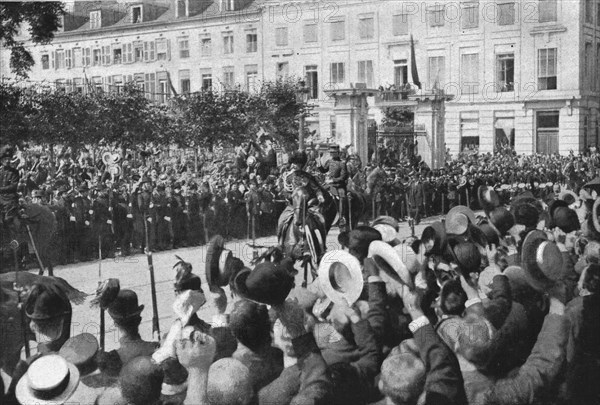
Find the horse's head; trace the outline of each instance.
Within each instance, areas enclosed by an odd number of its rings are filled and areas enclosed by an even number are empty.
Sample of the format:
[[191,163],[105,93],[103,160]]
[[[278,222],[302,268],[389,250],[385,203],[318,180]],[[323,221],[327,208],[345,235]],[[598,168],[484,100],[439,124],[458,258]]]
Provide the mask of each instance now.
[[305,214],[308,207],[307,205],[309,197],[309,194],[305,187],[297,187],[292,193],[292,204],[294,211],[294,224],[298,227],[302,226],[303,222],[303,217]]

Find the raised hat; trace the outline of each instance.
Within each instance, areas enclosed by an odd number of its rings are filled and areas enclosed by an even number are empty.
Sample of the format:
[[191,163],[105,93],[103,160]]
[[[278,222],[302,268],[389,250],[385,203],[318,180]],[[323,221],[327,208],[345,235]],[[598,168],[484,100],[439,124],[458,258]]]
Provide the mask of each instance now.
[[283,303],[294,286],[293,267],[293,262],[289,259],[285,259],[279,263],[267,262],[260,263],[252,270],[245,268],[240,271],[235,277],[233,282],[235,290],[241,297],[257,303],[275,306],[280,305]]
[[421,235],[421,241],[428,240],[434,240],[434,245],[429,253],[442,255],[446,251],[447,243],[447,236],[446,229],[443,223],[439,221],[436,221],[424,229]]
[[95,370],[97,366],[95,361],[95,357],[99,349],[99,345],[95,336],[89,333],[83,333],[72,337],[67,340],[60,349],[59,354],[66,360],[76,366],[82,375],[88,374]]
[[410,274],[406,266],[401,259],[396,250],[386,243],[381,241],[373,241],[369,247],[369,252],[368,256],[374,260],[380,270],[384,271],[387,274],[394,279],[412,288],[413,284]]
[[25,302],[25,312],[28,318],[34,320],[51,320],[69,314],[72,310],[71,305],[67,296],[60,288],[55,285],[36,283],[31,290]]
[[515,219],[513,215],[510,211],[503,207],[498,207],[488,213],[489,224],[498,232],[499,236],[504,237],[507,233],[515,224]]
[[[459,235],[467,231],[468,223],[476,224],[476,218],[474,212],[469,208],[465,206],[459,205],[454,207],[450,210],[446,216],[446,232]],[[465,222],[464,218],[461,217],[461,215],[466,217],[467,221]]]
[[76,366],[70,363],[60,356],[56,354],[48,354],[37,359],[28,367],[27,371],[18,382],[15,391],[16,399],[22,404],[59,405],[65,403],[72,395],[75,391],[80,381],[80,374]]
[[209,289],[214,290],[229,284],[232,279],[244,266],[241,260],[233,256],[232,252],[224,248],[225,241],[221,235],[215,235],[208,244],[206,259],[205,273]]
[[358,256],[359,260],[364,259],[368,254],[368,249],[371,242],[375,240],[381,240],[382,238],[381,233],[372,227],[364,226],[359,226],[348,233],[348,248],[350,252]]
[[579,196],[572,191],[570,190],[565,190],[560,193],[558,198],[561,200],[566,201],[569,206],[579,200]]
[[478,197],[481,208],[487,213],[487,212],[491,211],[500,205],[500,199],[495,191],[492,187],[484,186],[480,186],[478,189]]
[[597,198],[593,206],[591,215],[592,217],[593,224],[596,231],[596,232],[600,233],[600,198]]
[[349,305],[355,304],[362,292],[364,283],[360,264],[357,258],[350,254],[341,250],[333,250],[325,254],[322,259],[318,269],[318,281],[322,291],[329,299],[335,303],[345,302]]
[[563,259],[560,251],[556,244],[549,241],[545,232],[535,230],[528,233],[523,242],[521,255],[522,261],[522,267],[526,274],[530,285],[535,289],[541,291],[545,291],[563,276]]

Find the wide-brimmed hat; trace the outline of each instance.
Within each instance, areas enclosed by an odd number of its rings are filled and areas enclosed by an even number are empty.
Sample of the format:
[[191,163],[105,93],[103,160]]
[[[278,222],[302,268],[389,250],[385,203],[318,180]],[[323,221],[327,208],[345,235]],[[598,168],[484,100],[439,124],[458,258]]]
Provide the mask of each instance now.
[[144,305],[139,305],[137,295],[133,290],[125,289],[119,291],[117,297],[108,305],[108,314],[116,321],[122,321],[140,315],[144,308]]
[[421,236],[421,241],[428,239],[433,239],[434,243],[433,247],[430,253],[442,255],[446,251],[447,243],[447,235],[445,226],[440,221],[436,221],[424,229]]
[[515,219],[513,215],[510,211],[503,207],[498,207],[493,210],[487,214],[489,220],[489,224],[497,231],[500,237],[503,237],[515,224]]
[[83,333],[70,338],[64,343],[59,352],[60,356],[77,367],[81,375],[89,374],[95,370],[97,366],[95,359],[99,348],[98,342],[95,336],[89,333]]
[[80,381],[80,373],[76,366],[60,356],[56,354],[48,354],[37,359],[29,366],[27,371],[18,382],[16,388],[15,392],[17,400],[22,404],[57,405],[65,403],[72,395],[75,391]]
[[484,186],[480,186],[478,189],[478,197],[479,203],[481,207],[486,213],[493,210],[500,205],[500,201],[499,197],[496,192],[492,187]]
[[476,218],[474,212],[469,208],[465,206],[460,205],[454,207],[450,210],[446,216],[445,227],[448,234],[462,235],[467,231],[469,223],[476,224]]
[[471,242],[465,242],[455,238],[450,238],[448,242],[448,247],[454,261],[458,266],[462,274],[466,276],[467,275],[474,272],[479,273],[481,269],[481,255],[476,245]]
[[274,306],[280,305],[283,303],[294,286],[293,267],[293,263],[290,259],[286,259],[278,263],[268,262],[259,263],[253,270],[244,267],[235,277],[233,283],[236,293],[243,298],[262,304]]
[[383,241],[387,243],[393,242],[397,238],[397,234],[399,229],[399,224],[397,220],[389,216],[380,216],[374,220],[371,226],[378,231],[381,235]]
[[558,247],[555,243],[549,241],[546,233],[538,230],[535,230],[528,233],[523,242],[521,255],[522,259],[522,267],[526,274],[531,287],[544,292],[563,276],[564,271],[562,255]]
[[600,233],[600,198],[597,198],[592,208],[592,210],[591,215],[594,227],[596,231],[596,232]]
[[532,203],[527,202],[523,203],[519,203],[513,207],[513,213],[516,225],[517,224],[523,225],[529,228],[535,228],[539,220],[539,212],[537,208]]
[[554,212],[560,207],[564,207],[568,208],[569,204],[565,201],[561,199],[554,199],[556,200],[552,200],[548,206],[548,212],[551,219],[554,217]]
[[223,287],[229,284],[235,272],[240,270],[244,267],[240,260],[234,257],[231,251],[224,248],[225,241],[223,237],[219,235],[215,235],[210,241],[207,249],[205,273],[208,285],[211,291],[219,287]]
[[66,315],[70,313],[72,309],[70,302],[66,294],[59,288],[53,285],[49,285],[40,283],[36,283],[31,290],[25,302],[25,312],[28,318],[35,321],[40,320],[49,320],[58,318]]
[[342,250],[334,250],[325,254],[322,259],[318,269],[318,280],[322,291],[329,299],[335,303],[345,302],[349,305],[355,304],[362,292],[364,284],[360,263],[356,257]]
[[379,269],[383,271],[394,279],[412,288],[413,284],[412,279],[406,265],[405,265],[395,249],[385,242],[379,241],[374,241],[370,244],[368,257],[373,259],[377,265]]

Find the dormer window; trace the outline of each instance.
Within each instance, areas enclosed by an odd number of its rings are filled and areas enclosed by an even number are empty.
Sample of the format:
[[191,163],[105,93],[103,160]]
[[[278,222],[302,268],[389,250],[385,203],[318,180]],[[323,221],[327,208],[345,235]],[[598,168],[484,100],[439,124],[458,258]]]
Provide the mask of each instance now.
[[221,0],[221,2],[222,8],[221,6],[222,11],[234,11],[236,10],[235,6],[236,0]]
[[92,29],[96,29],[101,28],[101,10],[90,11],[90,28]]
[[180,18],[189,16],[188,15],[189,9],[188,10],[189,5],[188,0],[177,0],[176,3],[177,4],[176,11],[176,18]]
[[143,19],[142,6],[140,5],[136,6],[131,6],[131,11],[132,23],[139,23],[143,22]]

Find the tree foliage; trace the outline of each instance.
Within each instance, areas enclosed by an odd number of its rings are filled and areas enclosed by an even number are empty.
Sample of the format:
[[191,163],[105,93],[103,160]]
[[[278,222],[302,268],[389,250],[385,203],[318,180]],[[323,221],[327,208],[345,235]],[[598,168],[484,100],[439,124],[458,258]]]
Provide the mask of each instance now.
[[60,2],[0,2],[0,43],[11,51],[10,64],[11,70],[20,77],[28,77],[28,72],[35,63],[29,51],[25,48],[24,43],[16,38],[20,28],[26,23],[28,27],[31,41],[35,44],[47,44],[54,38],[54,34],[61,25],[61,16],[65,13],[64,4]]
[[2,143],[21,144],[28,142],[65,145],[77,148],[87,144],[96,144],[101,141],[126,148],[138,145],[175,143],[183,147],[201,147],[208,148],[237,146],[250,139],[256,139],[256,135],[262,127],[280,145],[289,151],[297,148],[298,128],[298,116],[306,111],[306,105],[296,99],[297,82],[293,80],[265,83],[258,92],[249,93],[240,91],[216,92],[206,91],[176,98],[168,105],[154,103],[144,97],[144,93],[132,84],[127,84],[117,92],[91,92],[87,94],[40,87],[24,88],[7,83],[0,84],[0,113],[7,119],[0,120],[0,139]]

